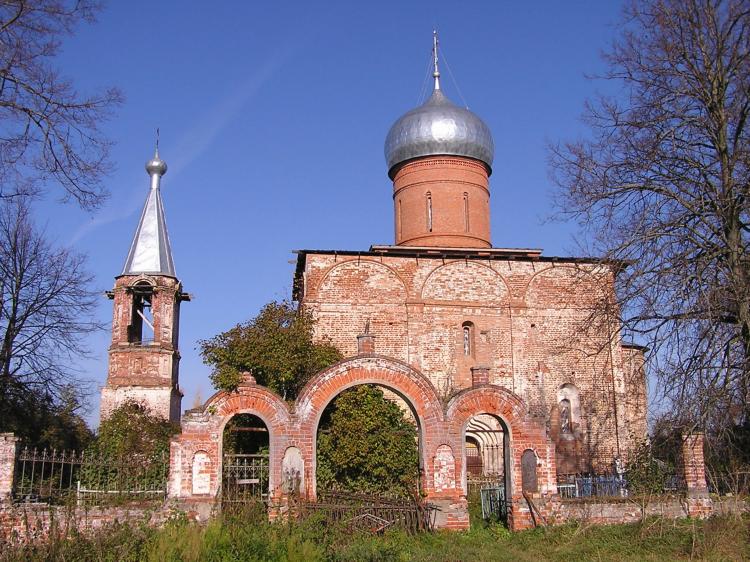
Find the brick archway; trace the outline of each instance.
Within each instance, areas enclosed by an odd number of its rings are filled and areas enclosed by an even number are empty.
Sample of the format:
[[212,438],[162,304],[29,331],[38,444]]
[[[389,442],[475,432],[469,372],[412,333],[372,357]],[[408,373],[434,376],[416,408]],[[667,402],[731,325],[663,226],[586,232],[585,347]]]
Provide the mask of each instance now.
[[170,465],[169,496],[210,512],[221,481],[222,431],[231,417],[240,413],[250,413],[260,418],[269,430],[270,459],[269,490],[271,499],[281,506],[284,502],[286,473],[299,480],[299,492],[311,499],[315,499],[317,425],[325,408],[342,391],[357,385],[373,384],[385,387],[400,395],[410,406],[418,423],[420,442],[421,490],[426,499],[440,508],[435,522],[438,527],[464,529],[469,527],[465,485],[464,432],[470,419],[479,414],[488,414],[501,418],[509,437],[509,458],[505,469],[510,471],[510,506],[509,523],[514,530],[532,523],[521,492],[521,457],[525,450],[532,449],[539,460],[537,473],[540,493],[549,496],[556,493],[554,445],[547,437],[544,423],[528,416],[526,406],[520,398],[505,388],[491,385],[484,385],[465,390],[453,397],[445,409],[434,386],[424,375],[405,363],[379,355],[361,355],[341,362],[315,375],[304,388],[292,407],[271,391],[247,379],[234,393],[218,392],[201,408],[187,412],[182,420],[182,433],[172,441]]
[[316,445],[318,425],[323,412],[328,404],[345,389],[364,384],[374,384],[388,388],[402,397],[412,410],[418,425],[420,445],[420,465],[423,471],[423,490],[429,494],[432,490],[433,470],[431,461],[435,451],[440,444],[444,426],[444,417],[441,402],[435,388],[426,377],[408,365],[389,358],[373,355],[367,355],[343,361],[316,375],[303,389],[295,404],[302,455],[305,460],[305,478],[307,491],[314,497],[316,488]]
[[[508,434],[508,461],[505,467],[506,475],[507,496],[509,503],[509,525],[514,529],[522,528],[530,523],[530,516],[522,494],[522,452],[531,449],[538,458],[537,476],[540,494],[550,496],[557,493],[554,445],[547,435],[545,423],[528,416],[526,406],[523,400],[506,388],[493,385],[484,385],[462,391],[451,399],[447,407],[446,418],[450,434],[456,445],[463,447],[465,429],[471,419],[479,414],[490,414],[501,419]],[[465,457],[461,462],[460,487],[465,495],[466,469]]]
[[[265,387],[246,381],[234,392],[219,391],[210,398],[203,407],[186,412],[181,425],[183,432],[172,441],[170,465],[177,466],[185,470],[170,470],[170,496],[196,499],[197,495],[213,498],[219,493],[221,478],[223,432],[226,425],[234,415],[244,413],[253,414],[262,420],[269,432],[269,496],[275,500],[281,496],[282,472],[282,460],[288,445],[290,429],[293,425],[293,420],[287,404],[277,395]],[[203,462],[206,467],[206,485],[200,488],[205,494],[197,494],[191,462],[196,452],[204,453]],[[172,473],[183,476],[172,480]]]

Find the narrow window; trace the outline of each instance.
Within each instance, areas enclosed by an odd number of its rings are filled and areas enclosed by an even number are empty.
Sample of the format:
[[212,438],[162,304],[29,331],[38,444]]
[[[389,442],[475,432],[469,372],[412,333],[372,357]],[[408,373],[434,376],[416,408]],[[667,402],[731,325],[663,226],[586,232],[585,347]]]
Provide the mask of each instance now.
[[566,434],[571,432],[571,403],[569,399],[564,399],[560,401],[559,412],[560,410],[560,432]]
[[[128,343],[140,344],[146,341],[152,341],[154,329],[152,311],[153,287],[145,281],[132,286],[132,299],[131,322],[128,328]],[[148,327],[148,331],[144,333],[144,324]]]
[[401,199],[398,200],[397,209],[397,237],[400,241],[402,234],[402,204]]
[[433,226],[433,217],[432,200],[431,193],[427,192],[426,196],[427,212],[427,228],[428,232],[432,232]]
[[468,193],[465,192],[463,195],[464,207],[464,214],[465,232],[469,232],[469,206]]
[[463,349],[465,356],[473,356],[474,350],[474,343],[473,324],[470,322],[465,322],[462,326]]

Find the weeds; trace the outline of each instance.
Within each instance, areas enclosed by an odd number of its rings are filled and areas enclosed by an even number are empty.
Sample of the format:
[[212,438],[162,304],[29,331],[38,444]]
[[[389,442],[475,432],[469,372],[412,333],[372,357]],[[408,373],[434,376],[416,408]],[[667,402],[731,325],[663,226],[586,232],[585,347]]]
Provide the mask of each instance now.
[[513,560],[522,561],[553,560],[652,561],[679,560],[750,560],[749,519],[732,516],[713,517],[704,521],[651,518],[636,524],[601,527],[572,524],[551,528],[512,533],[499,524],[475,525],[471,531],[461,533],[441,532],[410,535],[398,531],[388,532],[381,536],[354,534],[314,516],[303,522],[267,522],[263,512],[252,509],[223,515],[202,526],[190,522],[184,517],[173,518],[160,529],[153,529],[144,524],[114,524],[98,532],[84,536],[73,531],[69,536],[5,551],[0,556],[0,562],[21,561],[80,561],[215,562],[248,560],[309,561],[468,561],[475,562]]

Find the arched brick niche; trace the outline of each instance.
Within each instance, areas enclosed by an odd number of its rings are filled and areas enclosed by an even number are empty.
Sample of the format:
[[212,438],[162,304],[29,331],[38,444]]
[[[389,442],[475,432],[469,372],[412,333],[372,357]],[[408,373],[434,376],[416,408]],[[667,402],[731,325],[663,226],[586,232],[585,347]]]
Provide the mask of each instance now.
[[[530,450],[534,452],[538,461],[537,479],[539,493],[546,496],[557,494],[554,446],[547,435],[544,422],[528,417],[525,403],[516,395],[506,388],[490,385],[464,390],[452,398],[446,410],[446,419],[451,441],[454,450],[463,450],[465,430],[471,419],[480,414],[488,414],[499,418],[507,435],[508,450],[505,465],[505,478],[509,508],[509,522],[512,528],[522,528],[529,509],[523,505],[522,482],[522,459],[525,451]],[[466,457],[462,455],[460,471],[457,471],[457,479],[463,494],[466,495]]]
[[[465,302],[474,304],[481,303],[485,306],[501,307],[508,305],[510,292],[503,277],[492,268],[481,263],[460,260],[441,265],[433,270],[423,284],[421,291],[421,299],[427,302]],[[461,283],[456,283],[456,279],[460,279]]]
[[[221,482],[223,429],[233,416],[244,413],[253,414],[262,420],[269,432],[269,493],[272,498],[279,498],[282,493],[282,460],[288,445],[288,436],[293,425],[293,420],[287,405],[279,396],[263,386],[244,383],[233,393],[221,391],[211,397],[202,408],[187,412],[182,419],[182,433],[173,440],[171,448],[169,497],[193,501],[212,502],[219,492]],[[199,482],[194,481],[196,477],[201,478]]]
[[540,270],[535,273],[528,283],[523,297],[528,307],[540,309],[584,309],[588,310],[602,305],[603,301],[607,295],[612,294],[613,277],[610,269],[601,267],[597,268],[587,268],[568,265],[557,265]]
[[314,311],[316,322],[316,334],[324,334],[332,340],[344,356],[353,356],[357,354],[356,341],[352,334],[360,334],[368,323],[371,327],[372,333],[377,335],[379,353],[404,361],[408,356],[407,344],[408,340],[407,323],[404,311],[404,304],[407,300],[408,291],[404,281],[393,268],[378,262],[357,257],[336,263],[327,270],[318,284],[313,281],[307,282],[305,299]]
[[438,447],[442,443],[445,429],[443,412],[438,394],[429,380],[423,375],[407,365],[389,358],[377,356],[366,356],[346,360],[320,373],[308,382],[295,403],[295,410],[298,425],[294,440],[301,451],[305,467],[305,486],[311,496],[315,497],[316,475],[316,441],[318,425],[322,414],[328,404],[344,390],[361,384],[374,384],[388,388],[400,396],[410,407],[417,421],[420,438],[420,465],[423,471],[422,483],[423,491],[429,495],[434,490],[433,465],[432,460]]
[[399,303],[405,301],[407,293],[406,285],[394,269],[376,261],[365,259],[351,259],[337,264],[328,269],[316,290],[316,294],[312,295],[318,299],[359,303],[373,303],[394,302]]

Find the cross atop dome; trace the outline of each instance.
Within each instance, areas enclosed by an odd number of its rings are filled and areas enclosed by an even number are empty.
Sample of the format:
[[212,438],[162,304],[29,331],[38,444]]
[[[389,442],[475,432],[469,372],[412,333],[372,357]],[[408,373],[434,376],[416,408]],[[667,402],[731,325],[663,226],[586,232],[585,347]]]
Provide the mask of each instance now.
[[434,68],[433,72],[434,84],[434,90],[440,90],[440,84],[439,82],[440,74],[438,66],[438,41],[437,30],[433,30],[433,62]]

